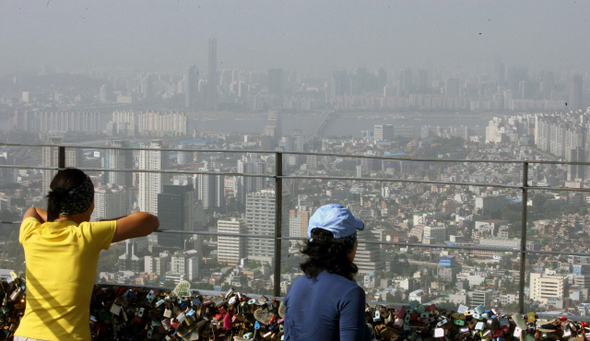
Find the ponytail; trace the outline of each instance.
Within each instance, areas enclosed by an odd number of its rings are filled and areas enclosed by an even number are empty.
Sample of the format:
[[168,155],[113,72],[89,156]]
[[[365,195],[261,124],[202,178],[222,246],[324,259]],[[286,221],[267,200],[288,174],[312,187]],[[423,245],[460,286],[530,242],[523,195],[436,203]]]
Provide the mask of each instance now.
[[59,216],[61,212],[62,206],[62,202],[65,200],[67,193],[63,188],[57,188],[48,192],[47,199],[47,221],[53,221],[60,217]]

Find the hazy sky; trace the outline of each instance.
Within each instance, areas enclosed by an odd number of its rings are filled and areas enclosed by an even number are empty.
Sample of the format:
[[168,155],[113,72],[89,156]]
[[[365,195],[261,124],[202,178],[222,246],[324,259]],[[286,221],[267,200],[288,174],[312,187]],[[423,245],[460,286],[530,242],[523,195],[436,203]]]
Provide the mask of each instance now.
[[419,1],[415,0],[395,1],[325,1],[321,0],[273,1],[238,0],[230,1],[149,1],[107,0],[93,1],[67,0],[33,1],[1,0],[0,5],[0,72],[37,69],[44,65],[63,67],[121,67],[137,66],[145,70],[164,71],[182,69],[193,63],[203,70],[207,68],[207,40],[214,35],[218,41],[218,68],[265,69],[279,67],[309,72],[365,66],[370,69],[381,66],[389,68],[441,66],[445,67],[492,66],[497,55],[507,64],[554,69],[571,68],[586,71],[590,57],[590,1],[581,0],[537,1],[512,0],[508,1]]

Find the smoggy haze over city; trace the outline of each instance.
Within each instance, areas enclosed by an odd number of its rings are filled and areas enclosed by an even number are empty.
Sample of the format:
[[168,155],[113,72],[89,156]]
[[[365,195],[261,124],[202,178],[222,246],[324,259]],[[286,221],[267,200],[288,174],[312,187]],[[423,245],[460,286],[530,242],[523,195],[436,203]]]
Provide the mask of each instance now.
[[205,67],[207,60],[207,39],[217,37],[219,68],[264,69],[273,68],[296,69],[306,73],[325,75],[335,68],[351,69],[357,67],[396,69],[403,67],[437,67],[485,69],[493,67],[495,60],[500,59],[506,64],[541,69],[586,71],[590,53],[590,2],[577,1],[288,1],[168,1],[159,3],[139,1],[0,1],[0,73],[40,70],[45,64],[69,71],[79,68],[100,67],[136,67],[142,71],[166,71],[181,70],[192,64]]

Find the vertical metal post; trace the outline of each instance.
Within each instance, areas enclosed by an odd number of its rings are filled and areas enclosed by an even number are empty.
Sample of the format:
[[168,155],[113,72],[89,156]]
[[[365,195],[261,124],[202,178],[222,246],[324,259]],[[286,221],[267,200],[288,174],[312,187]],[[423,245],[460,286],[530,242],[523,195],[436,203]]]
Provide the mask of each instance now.
[[66,167],[66,161],[65,150],[65,146],[59,146],[58,149],[58,169],[65,169]]
[[281,272],[281,260],[282,252],[281,248],[282,226],[282,180],[283,172],[282,157],[283,155],[280,151],[275,154],[276,159],[275,178],[275,228],[274,251],[274,296],[277,297],[281,296],[280,284]]
[[519,292],[519,313],[524,313],[524,294],[526,270],[525,268],[526,264],[526,246],[527,238],[526,240],[527,230],[527,212],[528,190],[528,171],[529,163],[524,161],[523,166],[523,170],[522,203],[522,219],[521,234],[520,257],[520,269]]

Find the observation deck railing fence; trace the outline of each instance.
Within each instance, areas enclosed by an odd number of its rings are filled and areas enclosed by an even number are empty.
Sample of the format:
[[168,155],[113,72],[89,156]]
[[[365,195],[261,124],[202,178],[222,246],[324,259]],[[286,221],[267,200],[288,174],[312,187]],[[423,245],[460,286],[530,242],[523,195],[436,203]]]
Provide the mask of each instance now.
[[[305,237],[291,237],[282,235],[283,228],[283,200],[282,195],[283,183],[285,179],[302,180],[329,180],[427,184],[434,185],[468,186],[486,187],[515,190],[521,193],[522,215],[520,242],[519,248],[470,246],[386,241],[364,240],[359,234],[359,243],[399,246],[410,248],[429,248],[463,250],[486,250],[517,253],[520,258],[520,273],[518,291],[520,313],[524,313],[525,285],[525,272],[527,255],[538,254],[589,256],[587,253],[579,252],[535,250],[527,249],[527,209],[528,195],[531,190],[589,192],[590,188],[583,188],[544,186],[532,186],[529,181],[529,167],[534,164],[580,166],[590,166],[590,162],[573,162],[538,160],[508,160],[438,159],[339,154],[335,153],[317,153],[286,151],[197,149],[150,148],[41,144],[22,144],[0,143],[0,147],[44,147],[57,149],[57,166],[37,166],[8,164],[0,165],[1,168],[48,170],[55,171],[66,168],[66,149],[84,149],[171,152],[265,154],[275,156],[274,174],[255,174],[249,173],[205,171],[126,169],[92,168],[77,167],[84,171],[151,173],[197,175],[195,174],[252,177],[260,177],[274,180],[275,192],[275,226],[274,235],[254,234],[241,234],[201,231],[186,231],[166,229],[158,229],[156,233],[169,234],[197,234],[213,236],[232,236],[249,238],[274,239],[274,250],[279,256],[274,257],[273,282],[273,292],[276,297],[281,297],[281,249],[283,241],[298,240],[305,240]],[[473,164],[513,164],[522,166],[521,183],[517,185],[486,183],[456,182],[399,178],[355,177],[320,175],[297,175],[284,173],[283,157],[290,155],[382,160],[396,162],[460,163]]]

